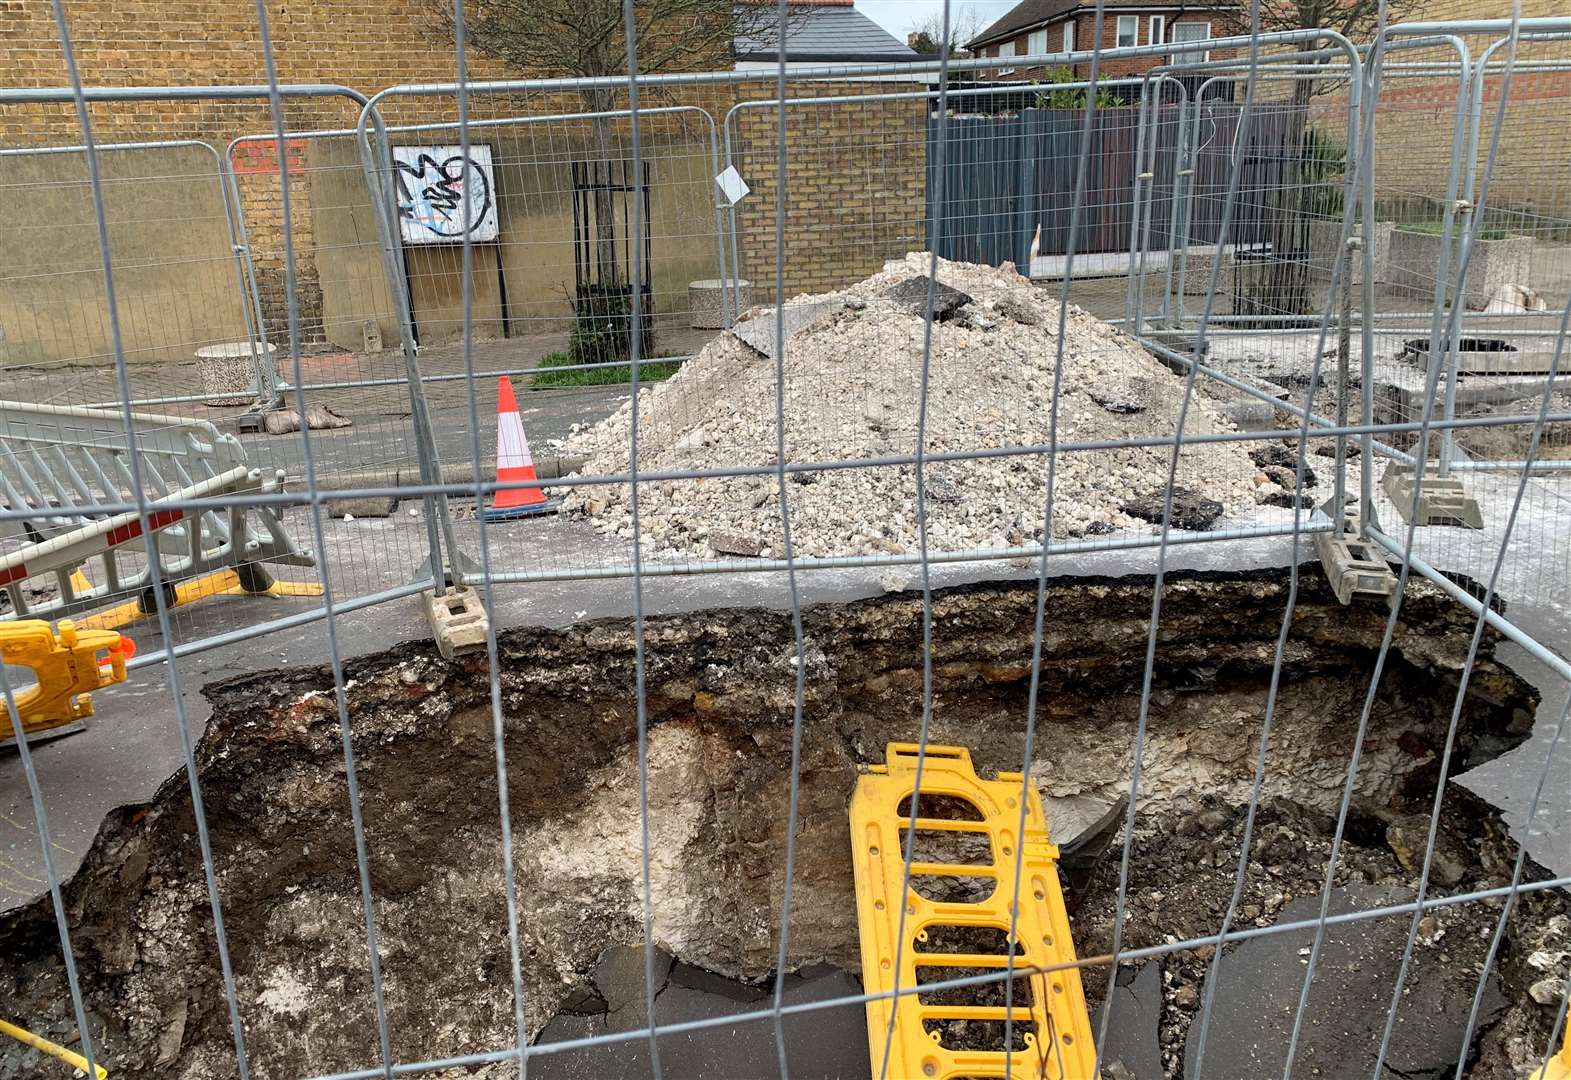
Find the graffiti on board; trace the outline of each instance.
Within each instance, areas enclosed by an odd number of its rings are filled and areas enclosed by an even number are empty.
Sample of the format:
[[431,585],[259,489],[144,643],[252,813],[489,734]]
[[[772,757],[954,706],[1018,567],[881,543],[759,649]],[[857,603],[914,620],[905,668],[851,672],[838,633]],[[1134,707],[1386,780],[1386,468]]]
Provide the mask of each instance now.
[[467,160],[459,146],[402,146],[393,148],[393,166],[402,240],[410,244],[460,243],[465,237],[465,206],[467,202],[468,238],[478,242],[496,241],[498,234],[493,163],[490,145],[471,144]]

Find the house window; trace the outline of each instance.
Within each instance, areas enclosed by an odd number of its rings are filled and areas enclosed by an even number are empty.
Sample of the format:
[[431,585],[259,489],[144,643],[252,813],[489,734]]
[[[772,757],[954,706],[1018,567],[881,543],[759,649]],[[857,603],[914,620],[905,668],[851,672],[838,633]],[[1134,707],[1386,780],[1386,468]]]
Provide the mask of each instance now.
[[1117,22],[1117,36],[1116,43],[1117,47],[1126,47],[1138,45],[1138,16],[1119,16]]
[[1048,36],[1045,28],[1032,32],[1029,36],[1027,50],[1030,55],[1042,55],[1048,53],[1049,49],[1047,40]]
[[1160,44],[1165,42],[1165,16],[1159,15],[1149,16],[1148,25],[1148,40],[1150,44]]
[[[1211,26],[1209,22],[1181,22],[1173,24],[1171,40],[1176,43],[1202,41],[1211,37]],[[1177,64],[1199,64],[1209,60],[1209,51],[1191,51],[1174,54],[1173,62]]]
[[1015,42],[1011,41],[1001,45],[997,54],[999,58],[1008,58],[1016,55],[1016,46]]
[[1064,24],[1062,31],[1062,52],[1071,53],[1075,51],[1075,23],[1071,21]]

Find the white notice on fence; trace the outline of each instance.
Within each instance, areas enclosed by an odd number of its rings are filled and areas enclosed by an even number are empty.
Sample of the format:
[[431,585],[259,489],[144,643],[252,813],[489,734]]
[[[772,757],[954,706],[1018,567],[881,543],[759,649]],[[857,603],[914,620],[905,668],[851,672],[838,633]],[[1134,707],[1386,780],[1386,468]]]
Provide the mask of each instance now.
[[499,236],[491,146],[483,144],[471,144],[467,161],[460,146],[400,146],[392,149],[401,237],[406,244],[460,243],[465,237],[465,204],[468,200],[468,237],[475,242],[496,241]]
[[730,205],[734,206],[751,191],[749,187],[733,165],[728,167],[714,179],[717,186]]

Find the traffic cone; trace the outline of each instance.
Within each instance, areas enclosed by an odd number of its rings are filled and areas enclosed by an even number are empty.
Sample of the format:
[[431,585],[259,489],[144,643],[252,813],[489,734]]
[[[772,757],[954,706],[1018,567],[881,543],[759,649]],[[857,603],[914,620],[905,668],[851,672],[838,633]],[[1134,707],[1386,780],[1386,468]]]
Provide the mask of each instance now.
[[[497,483],[533,481],[538,479],[522,423],[516,398],[509,377],[501,376],[498,387],[497,459]],[[496,492],[492,504],[483,510],[483,518],[488,521],[507,520],[557,511],[561,500],[547,498],[539,487],[502,488]]]

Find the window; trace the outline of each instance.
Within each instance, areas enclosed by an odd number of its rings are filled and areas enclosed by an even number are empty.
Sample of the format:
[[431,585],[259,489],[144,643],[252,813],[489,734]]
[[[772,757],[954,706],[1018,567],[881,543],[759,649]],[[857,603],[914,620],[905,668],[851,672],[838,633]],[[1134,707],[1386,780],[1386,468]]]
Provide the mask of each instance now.
[[1117,22],[1117,36],[1116,43],[1117,47],[1125,47],[1138,45],[1138,16],[1119,16]]
[[1075,23],[1071,21],[1064,24],[1062,31],[1062,52],[1071,53],[1075,51]]
[[1149,16],[1148,25],[1148,43],[1153,44],[1160,44],[1165,42],[1165,16],[1159,15]]
[[1015,42],[1011,41],[1001,45],[997,54],[999,58],[1006,58],[1016,56],[1016,47]]
[[[1171,40],[1175,43],[1201,41],[1211,38],[1211,27],[1209,22],[1181,22],[1173,24]],[[1198,64],[1209,60],[1209,51],[1193,51],[1185,53],[1176,53],[1173,58],[1175,64]]]
[[1031,55],[1042,55],[1048,53],[1049,49],[1046,29],[1034,31],[1029,35],[1027,51]]

